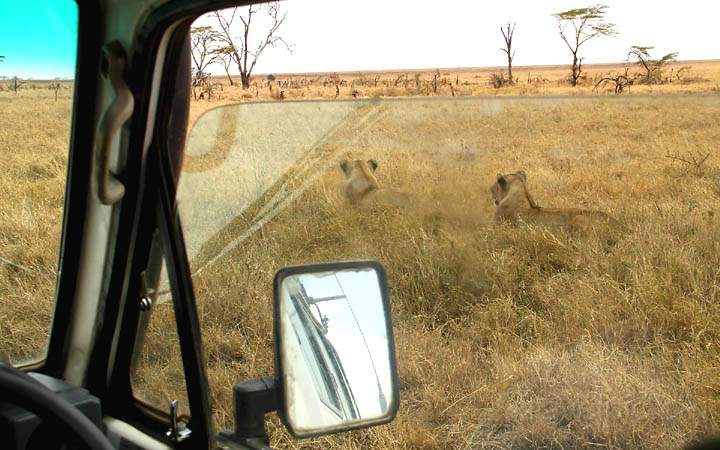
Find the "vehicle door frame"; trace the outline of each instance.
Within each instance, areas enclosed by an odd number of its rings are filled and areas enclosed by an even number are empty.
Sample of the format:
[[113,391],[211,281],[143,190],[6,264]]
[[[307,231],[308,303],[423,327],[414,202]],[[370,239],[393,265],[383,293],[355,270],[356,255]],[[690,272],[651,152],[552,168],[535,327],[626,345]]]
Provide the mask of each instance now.
[[[129,51],[130,56],[125,76],[127,83],[135,98],[135,111],[125,128],[126,138],[127,160],[121,179],[127,190],[118,211],[116,233],[105,298],[98,320],[98,328],[86,377],[88,390],[102,399],[104,413],[127,423],[163,442],[178,448],[207,448],[213,445],[212,413],[193,287],[175,197],[187,127],[187,110],[181,133],[171,134],[182,120],[173,117],[172,105],[179,101],[189,102],[189,57],[186,86],[179,85],[178,68],[182,66],[183,51],[189,50],[189,32],[192,22],[202,13],[233,6],[245,6],[259,1],[226,1],[193,0],[166,3],[146,15]],[[193,431],[189,438],[181,442],[172,442],[166,435],[170,421],[168,413],[143,403],[133,396],[130,372],[134,354],[142,288],[142,273],[145,269],[155,229],[160,231],[166,252],[166,259],[173,300],[191,418],[187,426]],[[152,136],[147,151],[139,151],[145,147],[148,136]]]

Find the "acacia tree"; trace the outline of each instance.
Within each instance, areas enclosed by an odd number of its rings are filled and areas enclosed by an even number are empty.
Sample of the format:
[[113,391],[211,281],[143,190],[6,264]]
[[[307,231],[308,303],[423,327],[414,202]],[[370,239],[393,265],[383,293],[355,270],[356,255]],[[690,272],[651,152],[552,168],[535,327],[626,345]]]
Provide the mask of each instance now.
[[230,73],[230,67],[234,61],[232,56],[233,54],[233,47],[225,46],[214,50],[214,54],[216,55],[218,60],[222,65],[226,73],[230,85],[234,86],[235,83]]
[[[239,8],[234,8],[228,12],[215,10],[214,15],[220,28],[219,32],[222,40],[226,57],[236,64],[240,73],[241,83],[244,90],[250,87],[250,78],[259,58],[268,46],[272,47],[283,46],[290,52],[292,52],[290,45],[278,33],[287,16],[286,12],[282,11],[279,0],[265,5],[250,5],[242,13]],[[251,42],[251,29],[255,28],[253,20],[260,11],[266,11],[268,21],[267,30],[257,42]],[[241,33],[239,37],[234,36],[232,29],[236,18],[241,22]]]
[[678,53],[676,52],[672,52],[665,55],[658,59],[651,58],[650,51],[655,47],[647,46],[632,46],[628,54],[628,59],[635,59],[637,64],[645,70],[644,81],[649,84],[657,83],[661,81],[662,75],[662,70],[667,64],[676,60]]
[[508,83],[512,85],[514,82],[512,72],[512,63],[515,53],[515,52],[512,48],[512,43],[515,30],[516,24],[508,22],[505,26],[500,28],[505,44],[505,48],[499,48],[506,53],[508,62]]
[[580,47],[585,43],[594,38],[601,36],[611,36],[616,34],[615,25],[604,21],[608,6],[604,5],[594,5],[589,7],[574,9],[554,14],[552,15],[557,19],[559,34],[573,55],[571,78],[570,79],[572,86],[577,86],[578,81],[582,73],[582,62],[583,58],[579,56]]
[[220,35],[210,26],[191,27],[191,42],[193,70],[192,82],[193,92],[196,87],[204,84],[209,74],[206,70],[211,64],[218,62],[218,56],[216,53],[217,47],[220,40]]

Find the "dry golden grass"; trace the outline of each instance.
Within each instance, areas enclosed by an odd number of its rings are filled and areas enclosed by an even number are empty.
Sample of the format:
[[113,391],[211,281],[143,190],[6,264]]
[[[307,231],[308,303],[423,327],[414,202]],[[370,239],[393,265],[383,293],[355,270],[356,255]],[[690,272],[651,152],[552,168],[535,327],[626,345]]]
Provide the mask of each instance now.
[[[52,313],[62,216],[72,102],[69,90],[60,92],[58,101],[54,101],[54,93],[46,89],[30,89],[16,95],[10,92],[0,92],[0,225],[0,256],[6,260],[0,263],[0,351],[14,361],[21,361],[40,356],[46,344]],[[24,268],[10,265],[8,260]]]
[[[376,117],[366,128],[350,122],[323,148],[329,168],[291,204],[256,232],[222,255],[220,251],[244,231],[270,196],[256,194],[194,253],[193,268],[211,264],[194,278],[217,425],[230,427],[232,383],[272,374],[272,276],[281,265],[349,258],[378,258],[389,272],[402,401],[398,418],[389,425],[315,440],[293,441],[273,415],[269,423],[273,444],[280,448],[524,448],[547,447],[674,448],[720,431],[720,272],[720,171],[717,148],[720,137],[720,96],[710,95],[636,95],[718,91],[718,64],[693,62],[693,71],[707,81],[648,87],[634,86],[629,96],[591,96],[591,85],[574,90],[558,83],[530,84],[495,90],[487,86],[487,73],[458,71],[468,94],[530,95],[577,94],[582,98],[510,99],[419,99],[379,104]],[[0,94],[0,119],[18,125],[0,130],[0,192],[12,194],[0,203],[0,254],[45,273],[54,270],[59,229],[70,103],[39,101],[28,92]],[[496,173],[526,169],[535,199],[543,206],[600,208],[623,222],[627,232],[609,252],[594,236],[570,236],[535,227],[504,227],[493,224],[489,187]],[[19,358],[37,351],[45,341],[35,334],[49,323],[53,277],[37,277],[0,264],[0,341],[4,350]],[[159,406],[183,394],[178,388],[180,369],[169,304],[160,304],[153,318],[135,385]],[[338,161],[345,157],[378,159],[380,183],[413,194],[416,203],[401,208],[379,205],[354,210],[342,201]],[[183,176],[184,193],[194,190],[188,180],[210,180],[225,163],[244,161],[248,148],[220,150],[221,160],[196,159]],[[242,90],[225,88],[225,98],[191,103],[193,120],[210,108],[237,101]],[[708,160],[695,171],[665,155],[710,152]],[[271,149],[254,148],[246,169],[260,178]],[[195,205],[187,194],[180,205],[184,216],[208,204]],[[538,71],[544,78],[563,77],[563,69]],[[253,184],[239,178],[214,178],[219,183],[236,183]],[[334,87],[327,87],[312,98],[334,97]],[[396,94],[415,95],[411,87]]]
[[[589,447],[599,445],[616,448],[677,447],[719,430],[720,336],[718,295],[720,254],[717,212],[720,207],[719,164],[714,153],[719,136],[720,98],[713,96],[634,97],[629,98],[414,100],[380,104],[381,116],[353,142],[340,135],[328,146],[334,158],[322,178],[258,231],[217,259],[211,259],[246,230],[267,197],[258,200],[205,243],[193,261],[194,270],[214,261],[194,279],[203,326],[205,347],[218,423],[230,426],[232,384],[239,380],[272,374],[271,283],[275,270],[281,265],[348,258],[374,258],[386,265],[391,285],[401,385],[401,408],[398,420],[387,426],[314,441],[292,442],[275,419],[271,425],[273,441],[283,448]],[[593,236],[568,236],[533,227],[510,228],[493,225],[489,187],[496,173],[525,168],[536,199],[543,205],[595,208],[607,211],[625,223],[626,234],[610,252]],[[421,200],[402,209],[378,205],[363,209],[348,208],[340,195],[341,172],[335,165],[342,157],[375,158],[380,162],[377,174],[381,183],[413,194]],[[712,152],[700,170],[686,173],[684,165],[665,157],[668,152]],[[186,218],[207,203],[192,204],[192,193],[203,187],[197,172],[181,189]],[[229,165],[236,157],[251,167],[260,162],[249,149],[223,152]],[[204,175],[218,183],[238,184],[209,169]],[[192,223],[186,223],[186,232],[192,240]]]

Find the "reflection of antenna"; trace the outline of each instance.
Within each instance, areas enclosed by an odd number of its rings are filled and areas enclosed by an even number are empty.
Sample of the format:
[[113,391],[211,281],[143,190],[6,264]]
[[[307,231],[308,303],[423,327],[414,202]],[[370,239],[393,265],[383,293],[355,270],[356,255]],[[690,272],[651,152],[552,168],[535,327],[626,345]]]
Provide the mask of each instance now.
[[[329,271],[327,272],[315,273],[311,275],[316,278],[337,277],[337,272],[333,271]],[[354,268],[351,270],[345,270],[342,272],[349,273],[354,273],[373,272],[376,270],[373,268]]]
[[358,321],[348,297],[345,293],[342,285],[337,277],[337,273],[335,273],[335,279],[342,293],[342,296],[345,297],[347,303],[354,320],[360,333],[367,351],[376,380],[379,396],[377,397],[383,413],[387,408],[387,400],[382,389],[375,364],[363,331]]

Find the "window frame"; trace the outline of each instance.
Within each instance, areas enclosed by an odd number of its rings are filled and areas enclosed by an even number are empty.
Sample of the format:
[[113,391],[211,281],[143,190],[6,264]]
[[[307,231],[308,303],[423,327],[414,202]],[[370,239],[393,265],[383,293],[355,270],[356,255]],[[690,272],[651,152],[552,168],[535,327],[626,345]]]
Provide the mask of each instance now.
[[[212,448],[215,439],[197,310],[180,220],[175,203],[175,195],[187,127],[186,121],[178,148],[178,136],[173,133],[171,107],[184,88],[175,79],[184,44],[189,42],[189,32],[192,22],[203,13],[232,6],[244,6],[258,1],[224,1],[194,0],[182,3],[174,2],[165,3],[148,15],[133,41],[126,81],[135,98],[135,111],[126,128],[129,138],[127,149],[143,148],[148,131],[152,131],[152,140],[146,153],[129,153],[122,180],[126,187],[125,197],[121,201],[109,283],[100,323],[104,324],[96,336],[87,376],[89,390],[102,399],[105,414],[122,420],[165,443],[179,449]],[[154,231],[159,230],[162,238],[175,311],[176,322],[189,402],[191,436],[178,444],[170,442],[165,433],[169,424],[169,414],[135,398],[132,391],[131,371],[139,313],[141,276],[145,269]],[[153,70],[147,70],[160,61],[163,65],[161,81],[157,87],[153,87]],[[153,104],[157,105],[152,130],[147,130]],[[167,39],[164,57],[159,56],[163,39]],[[189,102],[189,79],[184,99]],[[152,89],[159,89],[154,102]]]
[[97,18],[101,11],[99,3],[94,0],[76,0],[78,10],[77,47],[71,123],[65,184],[63,213],[57,275],[55,289],[55,303],[45,355],[36,361],[20,366],[23,370],[33,370],[58,378],[62,377],[69,349],[68,344],[71,329],[67,326],[71,319],[76,294],[81,254],[81,248],[85,227],[85,217],[87,210],[87,188],[91,181],[94,134],[86,131],[95,129],[97,86],[97,71],[100,55],[101,28]]
[[[185,256],[181,230],[174,204],[176,166],[184,146],[184,141],[180,139],[180,148],[170,148],[166,134],[161,133],[171,122],[170,105],[185,93],[185,101],[189,102],[189,92],[178,86],[178,62],[187,39],[188,26],[179,25],[173,30],[155,24],[147,36],[139,35],[131,50],[137,50],[130,59],[126,81],[135,98],[135,110],[128,126],[128,149],[139,149],[144,147],[148,125],[154,102],[158,106],[153,126],[153,137],[147,152],[129,152],[123,176],[126,192],[120,208],[110,276],[101,321],[103,325],[96,338],[87,376],[89,390],[102,399],[104,413],[124,421],[166,444],[180,449],[210,448],[212,435],[211,412],[195,306],[190,279],[183,278]],[[193,431],[187,440],[177,443],[172,443],[165,434],[170,424],[169,409],[162,411],[137,399],[132,392],[131,372],[137,326],[139,320],[142,272],[146,269],[155,230],[159,230],[162,238],[175,308],[175,314],[191,417],[187,425]],[[154,70],[146,70],[156,65],[162,40],[170,32],[159,87],[153,87]],[[153,100],[153,89],[159,89],[157,104]],[[184,131],[188,125],[180,124]]]
[[[113,215],[117,223],[111,230],[111,251],[106,274],[105,294],[95,325],[97,329],[85,378],[88,390],[101,399],[104,414],[127,422],[153,437],[176,448],[212,448],[214,437],[208,387],[201,344],[200,327],[179,216],[175,206],[175,190],[184,148],[175,149],[167,143],[178,140],[166,125],[170,122],[172,101],[182,90],[167,80],[175,77],[183,46],[193,21],[202,14],[219,9],[263,2],[258,0],[232,1],[191,0],[165,3],[146,16],[128,51],[130,55],[124,78],[135,98],[135,109],[123,132],[125,138],[121,149],[127,156],[126,166],[119,177],[126,188],[125,196],[116,207]],[[101,55],[103,43],[103,8],[99,0],[76,0],[78,7],[77,49],[73,104],[54,310],[45,357],[18,367],[63,379],[70,351],[71,323],[77,295],[88,208],[88,188],[92,186],[93,164]],[[139,275],[145,267],[155,229],[160,230],[166,253],[167,267],[172,292],[189,401],[191,437],[181,443],[173,443],[165,436],[169,422],[168,411],[161,411],[135,398],[132,393],[130,369],[139,314]],[[162,41],[169,34],[153,127],[152,142],[146,153],[127,149],[143,149],[153,102],[153,71]]]

